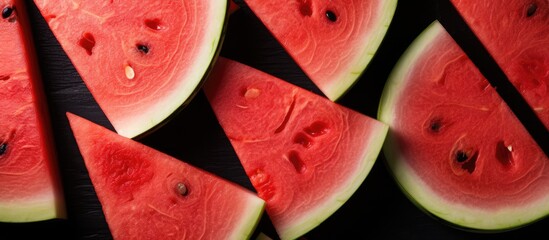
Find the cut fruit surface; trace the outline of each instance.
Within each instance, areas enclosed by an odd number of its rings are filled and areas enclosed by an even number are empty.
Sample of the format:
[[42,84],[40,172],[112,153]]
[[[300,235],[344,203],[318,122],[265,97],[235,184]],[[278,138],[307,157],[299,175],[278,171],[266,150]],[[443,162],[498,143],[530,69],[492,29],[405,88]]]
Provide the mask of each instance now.
[[205,86],[205,93],[221,125],[232,144],[247,174],[260,197],[266,201],[266,210],[281,239],[294,239],[304,234],[318,225],[338,209],[359,187],[370,171],[379,153],[387,131],[387,125],[332,102],[327,99],[250,67],[228,59],[220,58]]
[[384,90],[379,110],[379,119],[389,125],[391,130],[384,148],[389,168],[402,189],[413,202],[431,214],[452,224],[468,229],[498,231],[519,227],[537,220],[549,214],[549,168],[545,168],[549,160],[492,87],[439,23],[434,21],[412,44],[395,67]]
[[3,107],[0,116],[0,222],[30,222],[65,217],[65,209],[50,123],[45,97],[39,72],[24,1],[14,0],[0,0],[0,7],[2,14],[0,21],[0,59],[4,59],[0,65],[0,103]]
[[512,83],[523,96],[548,130],[549,128],[549,2],[545,0],[511,0],[507,1],[489,0],[484,1],[464,0],[453,0],[451,1],[473,31],[493,57]]
[[114,239],[249,239],[262,215],[265,203],[255,194],[235,184],[208,173],[130,139],[121,136],[109,130],[68,112],[69,121],[79,148],[83,157],[95,190],[100,201],[108,224]]
[[218,53],[223,33],[227,11],[227,0],[159,1],[103,1],[63,0],[57,1],[35,0],[37,7],[97,102],[118,133],[127,137],[134,137],[145,134],[162,123],[176,111],[192,99]]
[[361,75],[376,52],[383,39],[394,14],[397,4],[397,0],[379,0],[373,1],[353,0],[335,1],[313,0],[303,0],[283,2],[272,0],[245,0],[246,3],[308,76],[328,98],[335,101],[346,92]]

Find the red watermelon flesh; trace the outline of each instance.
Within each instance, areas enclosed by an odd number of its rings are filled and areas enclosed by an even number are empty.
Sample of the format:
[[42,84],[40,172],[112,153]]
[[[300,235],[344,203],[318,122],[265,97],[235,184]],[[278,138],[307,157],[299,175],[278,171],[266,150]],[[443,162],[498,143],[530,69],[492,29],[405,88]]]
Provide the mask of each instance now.
[[549,168],[545,168],[549,160],[492,87],[439,23],[435,22],[412,44],[393,70],[382,97],[379,111],[379,119],[388,124],[391,129],[384,150],[389,166],[397,181],[407,195],[423,209],[438,217],[461,227],[479,230],[501,230],[515,228],[539,219],[549,214]]
[[0,65],[0,103],[3,107],[0,117],[0,222],[26,222],[65,217],[64,202],[57,167],[53,140],[40,76],[38,70],[24,1],[12,0],[0,0],[0,7],[2,14],[0,21],[0,59],[4,59]]
[[308,76],[329,99],[336,100],[346,92],[361,75],[376,52],[385,34],[392,19],[397,4],[397,0],[377,0],[373,1],[353,0],[328,1],[324,0],[302,0],[282,2],[275,0],[245,0],[246,3]]
[[530,105],[547,128],[549,128],[549,0],[509,0],[505,1],[493,0],[476,1],[472,0],[451,0],[454,5],[514,85]]
[[98,104],[119,134],[129,137],[135,137],[146,133],[158,126],[194,96],[210,66],[213,59],[217,56],[227,11],[227,0],[194,0],[190,1],[176,0],[105,1],[63,0],[54,1],[37,0],[34,1],[57,39],[69,57]]
[[336,104],[322,97],[252,68],[228,59],[219,59],[205,87],[205,92],[221,125],[232,144],[247,174],[260,197],[266,201],[266,210],[281,239],[294,239],[304,234],[319,224],[339,208],[359,187],[369,172],[377,157],[388,129],[385,124]]
[[75,115],[68,113],[69,121],[98,197],[101,203],[108,224],[114,239],[248,239],[252,233],[263,212],[264,202],[253,193],[235,184],[222,179],[118,134]]

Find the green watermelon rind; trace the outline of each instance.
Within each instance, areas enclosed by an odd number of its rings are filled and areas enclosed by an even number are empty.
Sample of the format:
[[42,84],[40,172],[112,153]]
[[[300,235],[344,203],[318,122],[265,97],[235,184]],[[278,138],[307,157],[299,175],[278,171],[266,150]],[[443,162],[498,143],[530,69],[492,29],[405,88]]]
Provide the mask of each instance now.
[[160,128],[167,123],[189,104],[200,91],[216,61],[221,51],[228,22],[228,16],[229,6],[228,1],[218,1],[224,4],[211,4],[216,10],[216,14],[213,18],[219,21],[210,21],[213,26],[207,29],[211,30],[204,38],[211,41],[211,48],[205,48],[204,54],[197,54],[201,57],[192,62],[197,66],[207,66],[192,72],[192,79],[199,79],[193,84],[188,86],[184,89],[180,89],[176,91],[172,98],[163,100],[167,104],[157,104],[162,107],[156,111],[148,112],[141,114],[145,117],[135,117],[129,118],[132,123],[125,121],[123,126],[113,126],[118,134],[129,138],[140,139],[146,136]]
[[[383,150],[386,160],[386,164],[402,191],[411,202],[424,212],[450,226],[463,230],[474,232],[502,232],[518,228],[534,222],[549,214],[549,195],[534,202],[526,203],[521,208],[506,208],[493,211],[473,208],[451,202],[440,197],[417,175],[400,153],[398,145],[395,141],[393,133],[389,131]],[[382,95],[378,111],[378,119],[390,126],[393,124],[395,107],[398,97],[405,93],[404,82],[410,69],[421,55],[441,34],[447,32],[438,21],[434,21],[423,31],[409,47],[395,66],[389,77]]]
[[265,206],[265,202],[254,194],[250,192],[250,197],[249,202],[247,205],[249,210],[241,215],[245,216],[240,219],[240,224],[236,224],[242,228],[235,229],[232,235],[229,239],[250,239],[254,231],[259,223],[264,212]]
[[320,89],[331,101],[336,101],[352,88],[352,87],[366,70],[369,64],[377,52],[389,28],[396,10],[398,0],[383,0],[380,4],[380,10],[374,11],[382,13],[378,23],[374,25],[374,29],[367,41],[361,45],[364,46],[363,51],[354,62],[347,72],[341,77],[339,81],[333,81],[331,86],[327,85],[324,89]]
[[63,208],[58,201],[55,200],[55,197],[51,196],[44,196],[42,199],[38,198],[33,199],[25,202],[21,201],[16,202],[2,203],[0,201],[0,220],[7,222],[31,222],[47,220],[57,218],[64,216]]
[[380,123],[379,122],[378,127],[373,127],[368,140],[364,142],[368,144],[362,148],[363,155],[360,167],[357,163],[356,170],[354,173],[350,173],[351,177],[348,178],[346,182],[340,184],[341,189],[329,199],[318,205],[316,209],[311,211],[294,221],[295,224],[277,230],[281,239],[295,239],[310,231],[322,223],[326,219],[339,209],[356,191],[362,184],[371,170],[380,153],[389,128],[386,124]]

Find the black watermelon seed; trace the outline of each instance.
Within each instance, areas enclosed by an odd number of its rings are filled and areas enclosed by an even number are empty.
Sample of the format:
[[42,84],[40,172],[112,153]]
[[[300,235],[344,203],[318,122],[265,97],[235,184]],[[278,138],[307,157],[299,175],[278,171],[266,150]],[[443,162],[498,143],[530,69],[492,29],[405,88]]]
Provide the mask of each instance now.
[[442,127],[442,120],[439,118],[435,118],[431,120],[429,124],[429,130],[434,133],[439,133]]
[[536,12],[538,7],[537,4],[533,3],[531,3],[528,7],[526,13],[527,17],[532,17]]
[[136,46],[138,51],[139,51],[145,54],[149,53],[150,50],[148,46],[141,44],[137,44]]
[[12,15],[14,8],[13,8],[9,6],[5,7],[2,11],[2,18],[5,19],[9,18]]
[[327,11],[326,12],[326,16],[328,19],[329,20],[332,22],[336,22],[337,21],[337,17],[335,13],[333,11],[329,10]]
[[456,161],[460,163],[464,162],[469,159],[469,158],[468,154],[462,151],[457,151],[456,155],[455,156]]
[[6,153],[7,149],[7,143],[3,143],[1,144],[0,145],[0,156],[4,155]]

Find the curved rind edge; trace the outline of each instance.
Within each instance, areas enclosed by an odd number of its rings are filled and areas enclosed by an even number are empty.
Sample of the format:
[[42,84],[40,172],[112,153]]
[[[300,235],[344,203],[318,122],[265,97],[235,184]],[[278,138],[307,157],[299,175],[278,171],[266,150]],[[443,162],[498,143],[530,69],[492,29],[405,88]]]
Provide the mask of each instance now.
[[330,86],[325,87],[324,89],[320,89],[326,96],[326,97],[332,101],[336,101],[352,88],[352,87],[358,80],[366,70],[371,61],[377,52],[386,34],[393,19],[396,9],[398,1],[396,0],[383,0],[380,5],[381,10],[376,10],[382,13],[378,24],[375,25],[375,29],[370,36],[367,42],[364,43],[365,47],[363,53],[357,58],[352,66],[341,79]]
[[265,202],[254,193],[250,192],[249,202],[246,205],[249,210],[242,214],[244,215],[240,221],[236,226],[241,226],[240,228],[236,229],[232,235],[229,239],[250,239],[254,231],[259,223],[264,212],[265,206]]
[[133,121],[133,123],[126,122],[121,126],[113,126],[118,134],[129,138],[138,139],[142,138],[158,129],[168,122],[179,112],[191,102],[201,89],[216,61],[220,53],[228,21],[228,11],[229,5],[227,0],[222,1],[212,0],[212,5],[216,9],[214,12],[215,16],[209,19],[219,19],[219,21],[211,21],[214,26],[207,29],[213,29],[204,38],[207,40],[212,40],[211,48],[204,48],[204,51],[208,50],[206,54],[199,54],[202,58],[195,61],[196,66],[206,66],[198,71],[193,71],[194,77],[193,79],[197,79],[193,85],[186,88],[175,91],[174,97],[163,101],[171,104],[164,104],[160,111],[147,112],[142,114],[143,117],[132,117],[133,120],[139,119],[141,121]]
[[363,183],[377,159],[381,150],[388,131],[388,127],[386,124],[376,121],[379,125],[372,128],[372,133],[367,141],[364,141],[369,144],[363,149],[362,166],[357,168],[356,175],[347,179],[346,184],[341,184],[343,188],[339,192],[340,194],[332,196],[332,199],[326,201],[314,210],[303,216],[299,219],[295,221],[296,223],[284,229],[277,229],[279,236],[282,240],[287,239],[295,239],[315,228],[339,209],[356,191]]
[[[386,158],[386,165],[403,193],[416,207],[430,216],[441,221],[445,224],[461,230],[473,232],[502,232],[525,226],[539,220],[543,217],[549,215],[549,207],[544,211],[540,211],[540,206],[549,206],[549,195],[521,208],[506,208],[495,211],[476,209],[450,202],[441,198],[428,187],[426,183],[421,180],[407,164],[398,150],[393,135],[390,130],[383,147],[383,152]],[[393,124],[395,107],[397,97],[402,94],[406,74],[415,61],[439,34],[446,33],[445,29],[438,21],[434,21],[423,31],[409,47],[395,66],[389,77],[381,98],[378,113],[378,119],[390,126]]]

